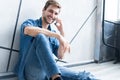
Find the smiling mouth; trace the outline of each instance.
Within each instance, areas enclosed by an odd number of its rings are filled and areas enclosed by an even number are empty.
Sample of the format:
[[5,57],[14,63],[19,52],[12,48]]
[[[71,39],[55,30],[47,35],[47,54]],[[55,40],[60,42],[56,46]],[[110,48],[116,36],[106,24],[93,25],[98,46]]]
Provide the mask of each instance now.
[[48,19],[53,21],[56,20],[50,17],[48,17]]
[[48,19],[49,21],[54,22],[55,20],[55,18],[48,17]]

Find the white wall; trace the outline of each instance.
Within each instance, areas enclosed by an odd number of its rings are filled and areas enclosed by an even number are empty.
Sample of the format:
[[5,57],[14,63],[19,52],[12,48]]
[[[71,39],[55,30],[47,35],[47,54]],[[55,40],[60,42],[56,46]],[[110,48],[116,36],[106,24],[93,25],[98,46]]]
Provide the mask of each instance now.
[[[61,17],[63,20],[65,28],[66,33],[66,37],[69,41],[69,43],[74,36],[78,30],[83,24],[90,14],[96,5],[96,4],[95,0],[74,0],[74,3],[73,0],[68,0],[70,1],[64,0],[66,1],[61,1],[63,7],[61,15]],[[77,36],[73,41],[71,44],[71,53],[66,56],[65,60],[67,60],[69,62],[76,62],[85,61],[93,59],[94,49],[94,39],[95,23],[95,19],[96,13],[95,11],[92,15],[81,30]]]
[[[66,35],[66,39],[70,42],[78,30],[82,25],[88,17],[96,5],[96,0],[60,0],[60,2],[62,5],[62,9],[61,13],[59,17],[63,20],[63,23]],[[66,55],[64,60],[68,61],[69,62],[79,62],[88,60],[92,60],[94,57],[94,46],[95,30],[95,26],[96,10],[90,17],[86,23],[76,37],[71,44],[71,53]],[[10,49],[11,47],[13,34],[16,20],[17,16],[18,9],[20,0],[3,0],[5,1],[0,1],[0,18],[1,16],[0,23],[1,28],[0,31],[0,38],[1,36],[0,42],[0,46],[5,47]],[[15,39],[13,46],[13,49],[18,50],[19,50],[19,32],[21,23],[25,20],[29,18],[37,19],[38,18],[41,16],[41,12],[43,7],[46,0],[22,0],[22,3],[19,17],[17,27],[17,31],[14,39]],[[6,70],[9,54],[10,50],[0,48],[0,72],[5,72]],[[12,51],[12,55],[11,62],[9,67],[9,71],[13,70],[13,68],[17,60],[16,60],[18,56],[19,53],[15,51]]]
[[[12,43],[12,40],[14,29],[15,24],[17,15],[19,0],[9,0],[11,1],[7,0],[3,0],[5,1],[0,1],[0,46],[7,48],[11,49],[10,48]],[[7,67],[8,59],[10,51],[9,50],[0,48],[0,72],[5,72]]]
[[120,12],[119,8],[120,9],[119,5],[120,1],[118,0],[106,0],[105,3],[105,20],[119,20],[120,16],[119,15],[119,10]]

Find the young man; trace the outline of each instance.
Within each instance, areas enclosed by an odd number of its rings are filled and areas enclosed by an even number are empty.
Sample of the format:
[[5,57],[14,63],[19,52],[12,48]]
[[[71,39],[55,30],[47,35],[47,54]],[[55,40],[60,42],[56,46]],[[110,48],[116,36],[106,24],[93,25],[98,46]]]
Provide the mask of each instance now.
[[[69,44],[64,38],[64,32],[62,23],[60,19],[58,19],[58,14],[60,13],[61,7],[59,3],[57,1],[53,0],[48,0],[45,5],[42,11],[42,17],[40,17],[40,19],[35,20],[29,19],[26,21],[21,25],[20,42],[20,55],[19,62],[16,68],[16,71],[18,75],[19,80],[95,80],[89,73],[83,72],[74,72],[64,67],[58,66],[53,56],[54,55],[60,59],[62,59],[66,51],[70,52],[70,48]],[[52,28],[50,24],[54,22],[55,21],[57,22],[56,26],[58,30],[61,33],[56,33]]]

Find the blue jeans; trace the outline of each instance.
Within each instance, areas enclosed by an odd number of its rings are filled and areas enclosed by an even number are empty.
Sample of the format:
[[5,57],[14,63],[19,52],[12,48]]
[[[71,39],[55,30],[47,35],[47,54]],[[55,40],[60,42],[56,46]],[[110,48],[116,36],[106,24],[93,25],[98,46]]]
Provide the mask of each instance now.
[[42,34],[38,34],[34,40],[33,41],[32,45],[29,50],[28,55],[29,53],[25,66],[25,74],[26,80],[49,80],[51,76],[53,76],[55,74],[61,74],[61,75],[63,79],[64,80],[95,80],[91,74],[86,72],[78,72],[72,71],[67,68],[60,66],[57,65],[55,60],[53,56],[53,52],[52,52],[48,38],[44,35]]

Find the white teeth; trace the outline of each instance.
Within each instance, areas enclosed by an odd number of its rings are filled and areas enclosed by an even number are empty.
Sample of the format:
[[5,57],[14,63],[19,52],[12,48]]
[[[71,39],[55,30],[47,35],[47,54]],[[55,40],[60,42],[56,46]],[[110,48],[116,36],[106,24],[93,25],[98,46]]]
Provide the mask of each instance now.
[[47,18],[51,19],[53,18],[49,17]]

